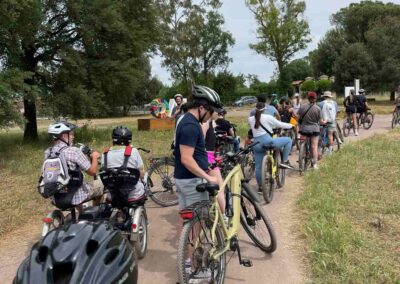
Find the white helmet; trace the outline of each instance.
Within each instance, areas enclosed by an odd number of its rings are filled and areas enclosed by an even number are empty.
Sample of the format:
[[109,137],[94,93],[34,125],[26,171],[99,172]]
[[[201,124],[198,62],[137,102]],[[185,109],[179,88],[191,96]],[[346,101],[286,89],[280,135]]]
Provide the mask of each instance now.
[[183,96],[180,94],[176,94],[174,97],[174,99],[178,97],[182,98],[183,100]]
[[59,137],[60,135],[64,133],[70,132],[77,128],[77,126],[71,123],[67,122],[58,122],[54,124],[53,124],[48,127],[48,134],[52,135],[54,139],[60,138]]
[[198,86],[193,86],[193,88],[192,93],[195,100],[197,99],[201,100],[202,99],[206,100],[209,104],[213,106],[216,110],[217,111],[222,108],[222,105],[218,93],[213,90],[213,89],[203,86],[197,85]]

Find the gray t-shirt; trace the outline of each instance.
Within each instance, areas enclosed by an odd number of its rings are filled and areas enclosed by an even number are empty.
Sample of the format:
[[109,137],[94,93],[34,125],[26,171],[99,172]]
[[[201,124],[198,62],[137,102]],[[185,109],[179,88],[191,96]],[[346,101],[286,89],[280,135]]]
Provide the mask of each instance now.
[[[107,155],[107,168],[118,168],[122,166],[125,158],[124,154],[125,152],[125,146],[115,146],[111,147]],[[131,155],[128,161],[127,168],[139,169],[143,168],[143,161],[137,149],[133,147]],[[144,186],[140,179],[129,195],[129,199],[134,199],[140,197],[144,194]],[[101,168],[104,164],[104,153],[101,158]]]
[[[319,122],[321,118],[321,110],[318,105],[314,104],[311,107],[310,103],[306,103],[301,105],[299,111],[298,110],[299,119],[302,118],[302,122],[300,125],[300,132],[306,133],[319,132],[320,132],[320,129]],[[310,108],[308,112],[306,111]]]
[[[270,105],[266,105],[265,110],[264,109],[263,114],[265,114],[270,115],[275,117],[275,115],[276,113],[279,117],[279,113],[278,111],[274,106]],[[257,109],[253,109],[252,111],[251,109],[251,113],[250,111],[249,117],[254,116],[255,116],[256,110]]]

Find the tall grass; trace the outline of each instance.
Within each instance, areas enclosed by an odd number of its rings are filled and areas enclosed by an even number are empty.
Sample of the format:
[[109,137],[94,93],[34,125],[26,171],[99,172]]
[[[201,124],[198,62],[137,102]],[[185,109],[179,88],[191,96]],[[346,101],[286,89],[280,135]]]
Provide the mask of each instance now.
[[308,174],[305,178],[306,188],[299,202],[299,206],[304,210],[304,233],[309,247],[314,283],[400,283],[400,163],[398,153],[400,138],[400,132],[393,132],[387,135],[375,136],[374,138],[345,146],[341,151],[325,160],[319,171]]

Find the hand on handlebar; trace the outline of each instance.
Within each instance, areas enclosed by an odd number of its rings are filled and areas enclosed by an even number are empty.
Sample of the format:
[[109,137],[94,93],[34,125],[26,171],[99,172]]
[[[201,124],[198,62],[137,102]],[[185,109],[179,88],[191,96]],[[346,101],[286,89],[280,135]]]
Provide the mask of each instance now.
[[99,152],[95,151],[93,151],[90,155],[91,159],[96,160],[100,158],[101,156],[101,154]]

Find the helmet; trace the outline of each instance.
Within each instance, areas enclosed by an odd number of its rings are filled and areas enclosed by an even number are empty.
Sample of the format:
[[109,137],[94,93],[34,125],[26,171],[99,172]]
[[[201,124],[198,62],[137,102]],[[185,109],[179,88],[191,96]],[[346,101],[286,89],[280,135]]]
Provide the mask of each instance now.
[[227,113],[228,112],[224,109],[222,108],[218,110],[218,114],[221,115],[226,115]]
[[77,128],[77,126],[71,123],[65,121],[61,121],[54,124],[51,124],[48,128],[48,134],[52,135],[54,139],[55,138],[58,138],[61,134],[65,133],[70,132]]
[[350,92],[351,94],[355,94],[355,90],[353,89],[351,89]]
[[299,93],[295,93],[294,96],[295,97],[299,97]]
[[361,89],[357,92],[360,93],[365,93],[365,90],[363,89]]
[[317,98],[317,94],[315,92],[311,91],[312,92],[308,92],[308,98]]
[[112,134],[112,139],[114,144],[123,145],[127,145],[131,143],[132,139],[132,132],[127,127],[121,126],[117,126],[119,127],[114,128]]
[[179,97],[183,99],[183,96],[181,94],[176,94],[174,97],[175,100],[178,96]]
[[107,223],[80,222],[66,226],[61,226],[51,231],[39,242],[34,245],[28,258],[23,261],[19,267],[13,283],[84,283],[137,283],[137,263],[135,257],[134,250],[119,230],[115,230]]
[[193,87],[192,93],[195,100],[205,100],[215,108],[217,112],[222,108],[222,105],[218,93],[213,90],[212,89],[205,86],[202,86],[198,85]]

